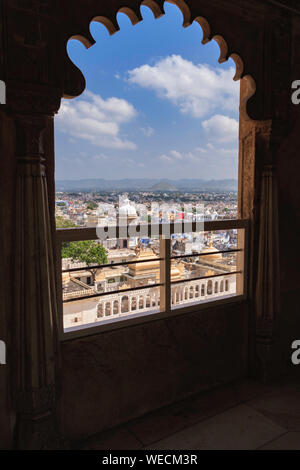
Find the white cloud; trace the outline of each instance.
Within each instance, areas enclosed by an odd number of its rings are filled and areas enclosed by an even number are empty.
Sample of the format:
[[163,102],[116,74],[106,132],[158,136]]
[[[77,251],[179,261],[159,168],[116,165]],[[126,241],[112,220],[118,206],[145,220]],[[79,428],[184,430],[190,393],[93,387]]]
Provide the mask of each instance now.
[[135,163],[133,159],[131,158],[124,158],[126,159],[122,159],[122,163],[126,165],[128,164],[130,165]]
[[108,158],[108,156],[104,154],[96,154],[98,155],[94,155],[93,158],[95,160],[107,160]]
[[190,178],[192,176],[202,178],[213,178],[220,179],[236,177],[238,158],[238,144],[236,141],[236,145],[224,146],[222,144],[210,145],[206,144],[202,147],[196,147],[193,151],[181,152],[173,150],[159,156],[158,159],[163,164],[169,168],[169,173],[174,178],[175,172],[177,178],[188,169]]
[[168,155],[164,154],[159,157],[160,160],[170,163],[177,163],[181,162],[181,166],[184,162],[195,162],[200,161],[200,158],[194,155],[192,152],[182,153],[175,150],[171,150]]
[[173,157],[176,159],[181,160],[183,159],[183,154],[175,150],[171,150],[170,153],[172,156]]
[[236,111],[238,107],[239,93],[239,83],[232,81],[235,71],[232,66],[228,69],[214,68],[205,64],[195,64],[188,60],[183,59],[180,55],[172,55],[158,61],[152,66],[146,64],[129,71],[129,82],[145,88],[154,90],[161,97],[169,100],[179,107],[182,113],[189,114],[197,118],[201,118],[217,110]]
[[135,108],[126,100],[113,97],[105,99],[87,90],[81,98],[70,101],[65,99],[56,118],[56,122],[59,130],[68,134],[74,138],[87,140],[93,145],[106,148],[125,149],[136,149],[135,143],[122,138],[120,132],[120,125],[129,122],[137,115]]
[[227,116],[217,114],[213,116],[209,119],[201,123],[207,135],[211,140],[225,143],[237,141],[239,129],[239,125],[238,121],[234,119]]
[[159,158],[160,160],[168,162],[172,162],[173,161],[172,157],[169,156],[165,154],[162,154]]
[[145,136],[147,137],[151,137],[154,133],[154,129],[151,127],[150,126],[143,128],[145,127],[140,128],[140,129]]

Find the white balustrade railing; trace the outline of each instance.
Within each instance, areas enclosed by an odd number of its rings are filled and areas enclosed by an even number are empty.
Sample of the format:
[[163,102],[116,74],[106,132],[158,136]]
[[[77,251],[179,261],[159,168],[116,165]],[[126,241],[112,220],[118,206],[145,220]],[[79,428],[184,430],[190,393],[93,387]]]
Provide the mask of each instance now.
[[[197,279],[185,279],[181,281],[171,282],[171,265],[170,240],[163,237],[160,224],[156,233],[160,233],[160,283],[139,288],[127,289],[123,292],[120,283],[107,284],[101,293],[96,287],[70,292],[62,292],[61,297],[64,305],[61,310],[65,328],[96,323],[102,323],[114,318],[127,317],[146,312],[170,312],[174,309],[230,297],[246,295],[245,280],[247,254],[248,222],[241,220],[208,221],[203,224],[203,232],[238,230],[237,248],[229,251],[236,252],[236,271],[228,273],[226,267],[223,273],[216,269],[217,274]],[[58,231],[58,251],[62,242],[88,240],[97,239],[97,232],[96,228],[85,229],[78,228]],[[83,263],[75,263],[70,260],[63,260],[58,267],[60,274],[62,269],[66,272],[73,269],[79,269],[83,270],[88,267]],[[153,228],[150,224],[148,228],[150,239]],[[171,235],[174,227],[168,228]],[[205,254],[213,256],[214,252]],[[193,225],[191,231],[195,231]]]

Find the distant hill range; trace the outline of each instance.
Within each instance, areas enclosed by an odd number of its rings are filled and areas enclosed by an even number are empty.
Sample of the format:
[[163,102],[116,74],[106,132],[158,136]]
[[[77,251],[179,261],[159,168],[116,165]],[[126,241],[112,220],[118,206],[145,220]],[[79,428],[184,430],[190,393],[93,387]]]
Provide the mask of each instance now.
[[213,180],[191,179],[170,180],[168,179],[143,179],[138,178],[134,179],[123,179],[117,180],[95,179],[67,180],[56,180],[56,191],[70,192],[73,191],[128,191],[128,192],[135,191],[170,192],[177,191],[203,191],[222,192],[226,191],[235,192],[237,191],[238,183],[236,179]]
[[179,190],[177,188],[177,187],[170,183],[166,181],[163,181],[156,184],[151,187],[151,191],[156,192],[171,192]]

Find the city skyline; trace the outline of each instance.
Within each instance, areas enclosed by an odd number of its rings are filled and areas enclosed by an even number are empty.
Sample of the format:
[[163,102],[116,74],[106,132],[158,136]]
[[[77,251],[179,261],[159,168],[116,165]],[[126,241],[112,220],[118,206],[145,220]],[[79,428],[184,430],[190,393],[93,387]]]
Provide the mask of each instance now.
[[[163,239],[170,238],[171,259],[170,274],[172,308],[197,302],[207,302],[237,294],[237,230],[204,231],[204,223],[233,216],[236,210],[236,201],[228,193],[213,197],[210,203],[200,204],[194,194],[189,194],[190,204],[169,202],[161,193],[160,204],[153,201],[151,193],[135,193],[138,203],[129,199],[126,193],[121,196],[112,195],[109,204],[106,196],[95,197],[91,194],[66,195],[62,193],[62,199],[56,202],[56,214],[58,227],[97,227],[97,239],[70,242],[66,241],[62,244],[62,292],[64,304],[64,328],[69,329],[110,321],[141,313],[153,313],[160,310],[161,290],[161,246],[162,240],[151,232],[131,229],[136,225],[175,222],[178,226],[173,232],[165,231]],[[129,233],[121,231],[118,237],[112,227],[118,222],[132,225]],[[191,221],[197,222],[192,229]]]

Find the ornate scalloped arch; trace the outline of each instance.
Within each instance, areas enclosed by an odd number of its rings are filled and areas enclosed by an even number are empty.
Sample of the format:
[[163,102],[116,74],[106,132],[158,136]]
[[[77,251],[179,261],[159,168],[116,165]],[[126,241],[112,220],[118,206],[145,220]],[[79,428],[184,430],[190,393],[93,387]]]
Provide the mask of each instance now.
[[[254,78],[250,75],[245,73],[245,68],[243,60],[239,54],[235,52],[229,52],[230,48],[225,38],[220,34],[213,34],[208,19],[203,16],[193,16],[191,9],[184,0],[126,0],[127,6],[122,6],[108,16],[98,15],[92,17],[89,24],[93,21],[103,24],[111,35],[115,34],[120,28],[117,19],[117,14],[121,12],[127,15],[133,25],[135,25],[143,20],[141,13],[141,6],[147,6],[152,12],[155,19],[159,18],[165,14],[164,7],[165,2],[176,5],[183,15],[183,27],[185,28],[191,25],[195,21],[201,26],[203,34],[202,44],[206,44],[212,40],[216,41],[220,50],[219,63],[224,63],[230,58],[234,61],[236,68],[236,72],[232,80],[243,80],[245,83],[243,89],[248,91],[242,97],[240,105],[240,111],[244,118],[248,118],[247,109],[247,103],[250,97],[254,96],[256,89],[256,84]],[[95,42],[89,30],[82,34],[74,34],[68,39],[74,39],[78,40],[87,48],[91,47]],[[73,98],[80,95],[85,90],[85,81],[83,77],[80,88],[73,94],[69,92],[63,94],[65,98]]]

